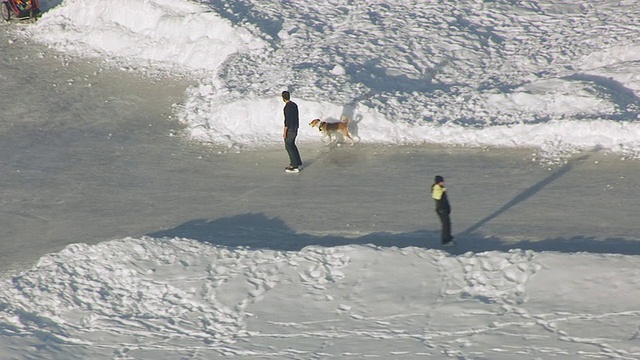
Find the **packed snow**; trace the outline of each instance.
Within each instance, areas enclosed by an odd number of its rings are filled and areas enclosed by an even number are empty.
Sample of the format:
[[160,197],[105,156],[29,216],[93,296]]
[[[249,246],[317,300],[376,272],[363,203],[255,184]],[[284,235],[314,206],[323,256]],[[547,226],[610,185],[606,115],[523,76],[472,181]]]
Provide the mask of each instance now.
[[[6,29],[72,56],[97,58],[127,74],[132,72],[194,79],[182,102],[173,109],[189,140],[248,152],[282,143],[282,90],[290,90],[301,111],[300,143],[323,142],[319,132],[306,125],[313,118],[336,122],[344,116],[351,118],[350,128],[360,144],[533,148],[537,159],[568,161],[576,152],[595,149],[623,158],[640,158],[640,79],[639,4],[635,1],[448,1],[321,1],[42,0],[43,16],[37,22]],[[62,251],[46,255],[30,268],[0,277],[0,358],[15,359],[206,359],[227,356],[247,358],[339,358],[576,359],[639,359],[640,348],[638,251],[583,252],[571,246],[560,253],[519,248],[467,252],[463,241],[454,249],[369,244],[367,234],[350,234],[354,244],[331,243],[331,229],[314,234],[298,234],[277,219],[254,217],[239,223],[232,218],[197,224],[207,230],[226,228],[205,241],[167,232],[112,240],[95,245],[71,244]],[[300,248],[260,247],[260,242],[277,243],[283,238],[310,239]],[[257,246],[228,245],[214,236],[241,239]],[[376,233],[391,244],[403,233]]]
[[0,322],[4,339],[18,339],[32,333],[47,344],[22,356],[19,348],[4,340],[3,344],[16,352],[10,358],[47,358],[126,359],[207,359],[225,356],[248,358],[409,358],[422,357],[478,359],[557,358],[636,359],[640,357],[637,294],[640,283],[637,256],[541,253],[522,250],[459,254],[455,256],[439,250],[366,246],[305,247],[300,252],[218,247],[188,239],[127,238],[90,246],[76,244],[41,259],[33,268],[2,281]]

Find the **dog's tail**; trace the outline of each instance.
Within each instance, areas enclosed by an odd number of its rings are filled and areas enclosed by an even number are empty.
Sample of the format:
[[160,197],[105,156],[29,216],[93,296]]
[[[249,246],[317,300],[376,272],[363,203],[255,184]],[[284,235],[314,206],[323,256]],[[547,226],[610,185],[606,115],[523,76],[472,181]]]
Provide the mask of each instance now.
[[348,124],[350,120],[350,117],[345,115],[344,115],[342,116],[341,117],[341,122],[344,122],[342,123]]

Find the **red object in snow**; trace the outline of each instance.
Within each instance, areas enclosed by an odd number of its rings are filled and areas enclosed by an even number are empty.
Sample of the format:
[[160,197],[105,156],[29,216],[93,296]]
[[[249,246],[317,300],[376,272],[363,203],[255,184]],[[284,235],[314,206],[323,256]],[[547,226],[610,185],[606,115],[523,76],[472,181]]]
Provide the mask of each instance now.
[[38,0],[1,0],[0,7],[0,13],[4,21],[9,21],[13,18],[22,19],[34,19],[40,15],[39,2]]

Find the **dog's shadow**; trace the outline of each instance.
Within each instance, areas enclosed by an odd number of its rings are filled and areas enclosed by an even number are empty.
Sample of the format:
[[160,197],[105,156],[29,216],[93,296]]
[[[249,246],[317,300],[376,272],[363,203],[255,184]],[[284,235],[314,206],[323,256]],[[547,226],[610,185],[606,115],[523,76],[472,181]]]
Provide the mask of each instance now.
[[359,135],[359,123],[363,120],[363,116],[360,114],[356,114],[357,101],[355,98],[354,101],[344,105],[342,111],[341,118],[346,116],[351,119],[348,125],[349,132],[350,132],[352,137],[357,140],[358,144],[361,140],[361,138]]
[[363,117],[361,114],[354,116],[351,117],[351,121],[349,122],[348,127],[349,131],[354,139],[354,140],[357,139],[356,143],[358,143],[361,141],[361,137],[359,135],[359,123],[362,121]]

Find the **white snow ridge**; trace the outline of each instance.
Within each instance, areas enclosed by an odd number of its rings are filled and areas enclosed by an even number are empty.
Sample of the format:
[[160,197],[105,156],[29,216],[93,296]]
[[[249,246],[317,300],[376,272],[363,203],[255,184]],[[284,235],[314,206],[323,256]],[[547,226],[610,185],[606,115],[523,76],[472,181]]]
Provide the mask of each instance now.
[[[299,252],[221,248],[186,239],[127,238],[91,246],[77,244],[45,257],[32,269],[0,281],[0,322],[5,337],[43,335],[51,345],[38,353],[45,355],[83,348],[91,358],[178,358],[177,354],[194,358],[228,355],[256,357],[281,357],[304,358],[334,355],[358,357],[379,356],[449,356],[506,358],[518,355],[568,357],[581,353],[598,357],[613,351],[626,360],[640,355],[640,348],[634,345],[638,327],[633,321],[640,313],[624,305],[634,303],[633,292],[620,291],[618,305],[602,308],[597,296],[584,298],[574,291],[578,287],[607,287],[610,281],[629,290],[638,285],[635,257],[576,255],[572,257],[523,251],[472,253],[455,256],[436,250],[347,246],[330,248],[308,247]],[[602,338],[601,329],[615,325],[629,334],[627,339]],[[547,304],[560,299],[567,302],[566,310],[549,311]],[[559,272],[551,270],[566,267],[566,282],[553,282]],[[604,270],[612,263],[628,272],[620,274]]]
[[[243,338],[259,335],[247,329],[252,313],[247,311],[252,304],[262,301],[266,294],[283,282],[288,286],[298,286],[314,297],[323,295],[326,286],[344,277],[341,270],[349,264],[348,250],[311,249],[296,253],[219,248],[186,239],[128,239],[89,246],[81,244],[70,245],[63,251],[43,257],[34,269],[2,281],[0,298],[3,310],[0,314],[4,334],[21,335],[45,332],[50,340],[58,344],[82,345],[125,353],[129,347],[151,352],[180,348],[196,350],[201,347],[215,349],[217,353],[239,354],[244,351],[233,349],[232,344]],[[138,343],[144,337],[144,345]]]

